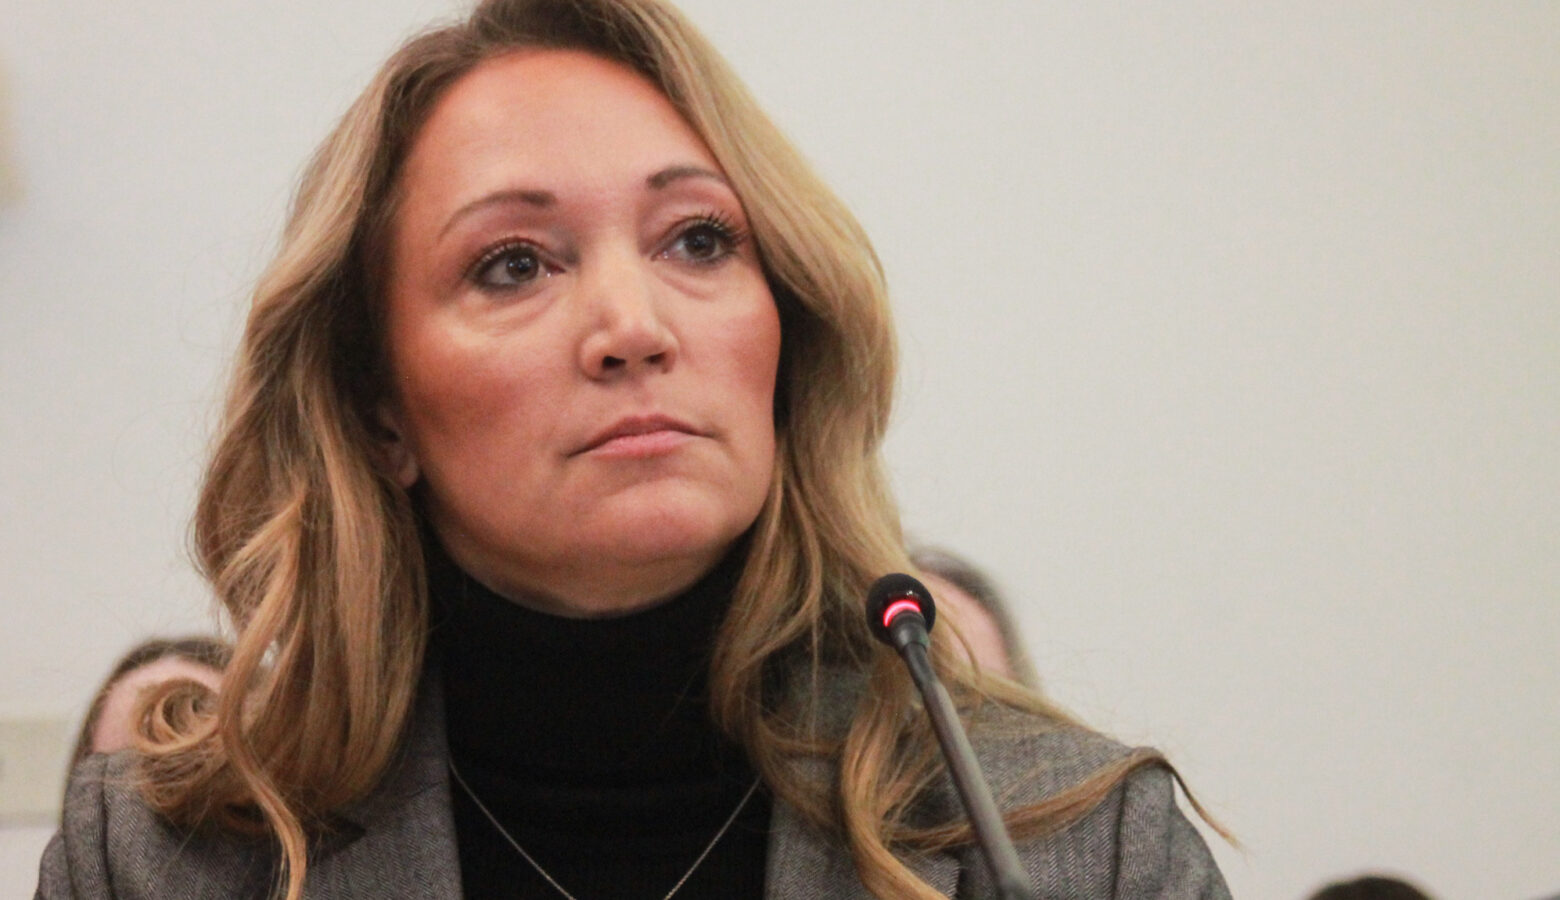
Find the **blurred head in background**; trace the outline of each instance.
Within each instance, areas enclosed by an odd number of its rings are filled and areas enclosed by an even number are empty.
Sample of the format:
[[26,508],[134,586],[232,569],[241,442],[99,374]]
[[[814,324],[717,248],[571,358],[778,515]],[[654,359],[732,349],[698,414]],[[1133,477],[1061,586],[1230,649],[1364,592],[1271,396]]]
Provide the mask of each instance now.
[[924,546],[912,550],[911,557],[932,592],[942,614],[952,616],[979,667],[1037,689],[1038,679],[1006,600],[996,588],[988,575],[968,560],[943,548]]
[[138,701],[152,689],[173,681],[192,683],[202,690],[215,692],[230,654],[227,644],[213,637],[193,636],[173,639],[151,639],[134,646],[116,662],[94,698],[80,729],[71,758],[73,765],[92,753],[111,753],[131,746]]
[[1307,900],[1431,900],[1430,896],[1409,882],[1393,877],[1377,875],[1367,875],[1345,882],[1335,882],[1324,887],[1312,895]]

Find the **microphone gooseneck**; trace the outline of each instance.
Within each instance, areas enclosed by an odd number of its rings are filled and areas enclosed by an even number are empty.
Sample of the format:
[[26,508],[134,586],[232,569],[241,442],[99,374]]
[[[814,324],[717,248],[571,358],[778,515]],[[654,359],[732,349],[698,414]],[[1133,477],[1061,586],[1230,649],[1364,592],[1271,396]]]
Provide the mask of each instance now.
[[928,655],[930,630],[936,619],[936,605],[930,593],[920,581],[904,573],[892,573],[879,578],[869,589],[866,605],[868,624],[874,636],[895,649],[906,664],[923,700],[956,786],[1002,900],[1032,900],[1034,892],[951,699],[935,673]]

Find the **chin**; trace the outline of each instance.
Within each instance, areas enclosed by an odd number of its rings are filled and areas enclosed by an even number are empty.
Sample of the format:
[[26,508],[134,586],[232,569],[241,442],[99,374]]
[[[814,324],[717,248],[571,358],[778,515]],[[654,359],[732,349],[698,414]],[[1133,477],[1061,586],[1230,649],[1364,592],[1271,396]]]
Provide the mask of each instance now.
[[610,513],[597,531],[605,540],[588,541],[597,545],[602,553],[625,563],[648,566],[663,562],[675,565],[678,560],[697,561],[707,568],[717,562],[731,544],[750,528],[758,513],[757,504],[752,510],[731,508],[729,497],[695,496],[670,497],[658,504],[643,504]]
[[617,532],[612,540],[602,542],[599,552],[620,562],[636,565],[675,564],[680,560],[697,561],[706,569],[718,561],[732,542],[746,530],[746,526],[716,527],[708,520],[693,521],[661,517],[645,524],[644,528],[625,529]]

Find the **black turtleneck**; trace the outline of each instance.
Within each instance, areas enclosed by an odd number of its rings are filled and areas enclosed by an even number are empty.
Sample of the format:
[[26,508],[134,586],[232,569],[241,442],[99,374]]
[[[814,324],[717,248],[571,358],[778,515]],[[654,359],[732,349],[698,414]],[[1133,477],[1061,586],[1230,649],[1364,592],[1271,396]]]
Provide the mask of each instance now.
[[[433,649],[442,667],[448,740],[452,760],[473,791],[519,844],[576,900],[665,897],[733,812],[756,777],[741,748],[717,735],[708,715],[708,668],[714,633],[729,604],[741,562],[731,557],[685,592],[654,608],[612,619],[568,619],[530,610],[497,595],[466,575],[435,550],[430,553],[430,588],[434,610]],[[558,900],[562,895],[520,856],[452,778],[452,790],[465,897]],[[763,890],[770,808],[769,796],[761,785],[729,829],[676,895],[680,898],[760,898]]]

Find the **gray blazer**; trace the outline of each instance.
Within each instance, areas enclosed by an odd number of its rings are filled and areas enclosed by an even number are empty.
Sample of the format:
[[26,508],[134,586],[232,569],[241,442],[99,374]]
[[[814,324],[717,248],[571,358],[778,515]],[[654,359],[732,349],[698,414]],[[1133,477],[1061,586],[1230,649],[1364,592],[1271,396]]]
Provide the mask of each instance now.
[[[89,758],[75,769],[68,787],[62,827],[45,850],[36,897],[45,900],[207,900],[268,897],[275,853],[268,841],[177,829],[146,808],[128,780],[134,758],[123,753]],[[311,900],[358,898],[460,898],[461,892],[440,689],[424,684],[405,749],[372,796],[345,812],[347,825],[311,853],[305,896]],[[1171,779],[1160,770],[1143,770],[1132,776],[1098,807],[1066,829],[1045,838],[1020,842],[1018,848],[1041,898],[1229,898],[1228,890],[1203,841],[1176,807]],[[1023,803],[1052,794],[1127,751],[1104,737],[1036,725],[1010,714],[975,731],[974,743],[995,793],[1006,802]],[[777,800],[773,809],[765,891],[767,900],[869,899],[845,847],[804,823],[796,812]],[[992,897],[993,885],[974,847],[907,858],[907,864],[950,898]],[[926,797],[928,811],[939,815],[958,808],[950,781]]]

